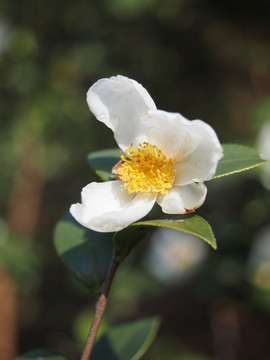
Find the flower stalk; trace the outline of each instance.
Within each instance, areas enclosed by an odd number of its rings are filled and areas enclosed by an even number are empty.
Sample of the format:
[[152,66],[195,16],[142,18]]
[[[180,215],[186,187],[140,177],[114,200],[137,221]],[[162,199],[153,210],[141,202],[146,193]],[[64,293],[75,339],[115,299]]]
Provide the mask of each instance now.
[[106,278],[105,282],[102,287],[100,295],[96,304],[94,317],[89,332],[84,349],[81,356],[80,360],[89,360],[91,354],[101,321],[107,305],[108,297],[115,274],[118,268],[119,264],[116,260],[117,256],[117,251],[115,248],[112,258]]

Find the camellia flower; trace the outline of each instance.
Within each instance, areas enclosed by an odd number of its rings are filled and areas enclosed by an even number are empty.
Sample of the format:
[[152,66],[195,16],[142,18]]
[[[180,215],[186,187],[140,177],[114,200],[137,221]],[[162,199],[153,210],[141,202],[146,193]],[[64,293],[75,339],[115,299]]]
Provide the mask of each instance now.
[[101,183],[92,182],[83,188],[81,193],[82,203],[73,204],[70,209],[71,214],[82,225],[93,230],[101,232],[114,232],[122,229],[145,216],[152,208],[156,201],[161,207],[163,212],[169,214],[184,214],[192,212],[203,204],[207,191],[204,181],[210,180],[215,173],[218,161],[222,158],[223,154],[222,148],[215,132],[209,125],[200,120],[189,121],[178,113],[170,113],[158,109],[147,91],[139,83],[126,77],[119,76],[99,80],[90,88],[87,94],[87,101],[90,109],[97,119],[102,122],[113,131],[116,142],[125,155],[121,156],[121,160],[114,168],[115,180]]

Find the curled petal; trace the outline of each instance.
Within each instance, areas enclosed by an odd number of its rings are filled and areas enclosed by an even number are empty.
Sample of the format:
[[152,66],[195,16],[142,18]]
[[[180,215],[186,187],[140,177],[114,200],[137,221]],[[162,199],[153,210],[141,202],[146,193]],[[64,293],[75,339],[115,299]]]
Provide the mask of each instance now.
[[82,225],[95,231],[104,232],[114,232],[122,229],[145,216],[152,208],[156,199],[156,194],[148,193],[129,194],[127,190],[124,187],[123,182],[120,180],[101,183],[91,183],[82,189],[81,198],[82,196],[82,203],[73,204],[70,209],[70,211],[74,218]]
[[190,184],[194,182],[202,182],[211,179],[215,173],[218,162],[223,156],[223,150],[215,132],[211,126],[200,120],[195,120],[190,122],[192,131],[198,138],[198,144],[195,150],[181,159],[176,165],[175,185],[183,185]]
[[189,185],[181,186],[175,186],[170,189],[167,194],[158,196],[157,201],[162,208],[162,212],[169,214],[186,214],[194,211],[202,205],[206,197],[207,189],[205,185],[201,183],[194,183]]
[[150,111],[144,114],[141,121],[143,125],[149,142],[157,146],[168,158],[172,158],[176,160],[179,160],[194,151],[198,144],[198,137],[196,133],[192,132],[192,122],[186,119],[178,113],[172,113],[160,110]]
[[90,109],[97,119],[105,124],[114,132],[114,136],[120,148],[124,151],[132,143],[134,143],[134,147],[138,147],[138,144],[148,140],[147,138],[140,120],[143,113],[152,110],[156,110],[156,105],[147,91],[136,81],[123,76],[118,75],[107,79],[101,79],[94,84],[88,91],[87,96],[87,101]]

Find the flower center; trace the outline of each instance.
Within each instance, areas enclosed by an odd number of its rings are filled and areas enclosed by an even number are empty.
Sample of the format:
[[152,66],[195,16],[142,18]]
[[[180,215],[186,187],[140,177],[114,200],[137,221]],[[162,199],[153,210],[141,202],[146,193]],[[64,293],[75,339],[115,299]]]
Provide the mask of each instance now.
[[173,159],[166,157],[156,146],[146,142],[139,144],[139,148],[133,148],[133,143],[125,150],[126,157],[121,156],[122,162],[118,170],[119,178],[123,180],[125,188],[127,189],[129,193],[146,192],[160,192],[163,196],[172,187],[176,171],[173,166]]

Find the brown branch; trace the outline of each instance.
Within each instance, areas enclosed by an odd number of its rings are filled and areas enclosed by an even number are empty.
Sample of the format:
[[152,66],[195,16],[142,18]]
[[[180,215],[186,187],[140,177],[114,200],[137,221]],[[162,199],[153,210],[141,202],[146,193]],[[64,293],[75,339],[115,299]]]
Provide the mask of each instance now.
[[0,327],[0,356],[1,360],[11,360],[16,357],[17,347],[17,304],[17,295],[15,283],[14,279],[0,266]]
[[94,316],[88,336],[82,355],[80,360],[89,360],[97,333],[105,310],[110,289],[117,269],[119,265],[116,261],[116,250],[114,252],[111,263],[107,275],[106,280],[103,287],[99,298],[96,304],[95,312]]

